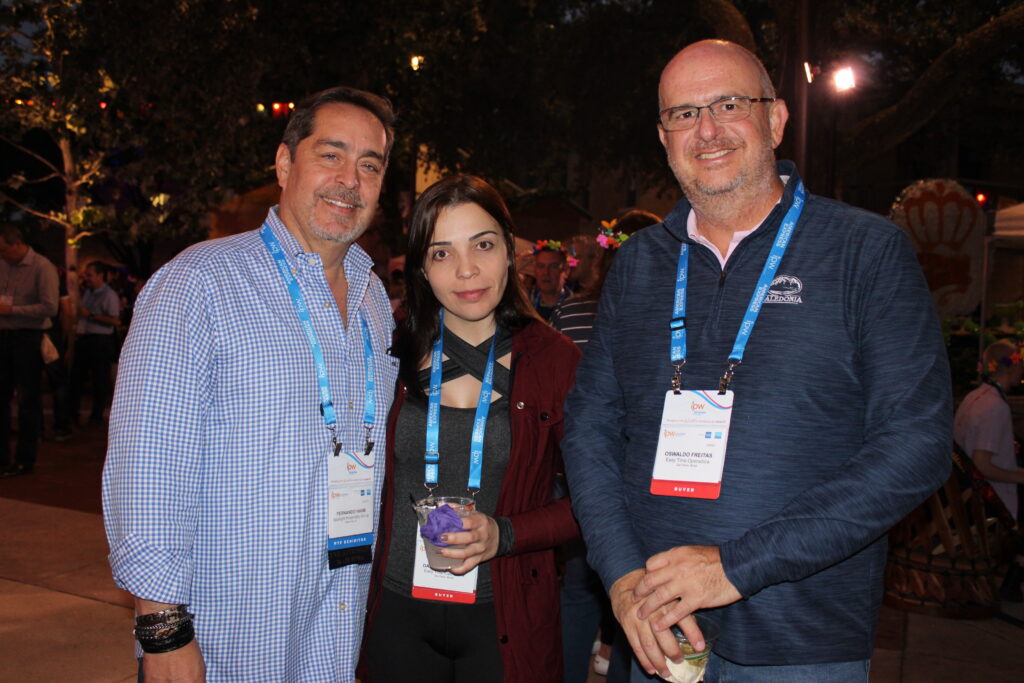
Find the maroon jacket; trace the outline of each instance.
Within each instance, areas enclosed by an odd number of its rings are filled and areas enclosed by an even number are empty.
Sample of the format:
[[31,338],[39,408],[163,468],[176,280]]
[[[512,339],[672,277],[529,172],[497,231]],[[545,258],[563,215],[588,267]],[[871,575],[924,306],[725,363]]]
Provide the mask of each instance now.
[[[553,478],[560,463],[559,443],[563,433],[563,401],[572,385],[580,352],[571,341],[541,322],[532,322],[514,336],[512,352],[512,384],[509,408],[511,431],[511,453],[494,514],[512,520],[516,544],[512,555],[495,558],[490,562],[498,634],[505,683],[556,683],[562,680],[562,657],[558,583],[553,549],[580,534],[568,498],[551,500]],[[389,419],[381,515],[368,604],[367,632],[379,604],[387,560],[392,520],[395,424],[408,391],[400,381]],[[365,683],[388,683],[371,680],[363,658],[357,676]]]

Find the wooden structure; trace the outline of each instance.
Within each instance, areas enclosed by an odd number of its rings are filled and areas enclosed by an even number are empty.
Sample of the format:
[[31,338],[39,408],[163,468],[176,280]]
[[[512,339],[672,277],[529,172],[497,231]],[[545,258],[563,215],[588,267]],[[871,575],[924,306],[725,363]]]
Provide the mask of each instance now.
[[1000,611],[998,589],[1009,560],[1007,555],[1014,521],[989,484],[979,476],[969,458],[955,451],[952,473],[944,485],[890,531],[890,550],[885,572],[885,604],[895,608],[937,616],[963,618],[984,618],[996,616]]

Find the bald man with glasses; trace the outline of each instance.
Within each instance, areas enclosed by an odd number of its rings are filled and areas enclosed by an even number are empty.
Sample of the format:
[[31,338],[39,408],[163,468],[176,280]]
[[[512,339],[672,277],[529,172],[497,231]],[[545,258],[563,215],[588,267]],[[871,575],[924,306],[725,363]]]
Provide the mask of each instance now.
[[605,284],[595,327],[567,401],[563,451],[573,504],[589,550],[588,559],[601,577],[633,652],[632,682],[670,675],[668,660],[682,661],[673,627],[678,627],[700,651],[717,631],[704,681],[866,681],[881,598],[887,530],[943,482],[950,471],[951,403],[948,363],[932,300],[908,239],[898,227],[876,215],[809,194],[792,163],[774,159],[789,115],[758,58],[742,47],[723,41],[701,41],[682,50],[666,65],[660,81],[657,131],[684,197],[662,223],[641,231],[624,243]]

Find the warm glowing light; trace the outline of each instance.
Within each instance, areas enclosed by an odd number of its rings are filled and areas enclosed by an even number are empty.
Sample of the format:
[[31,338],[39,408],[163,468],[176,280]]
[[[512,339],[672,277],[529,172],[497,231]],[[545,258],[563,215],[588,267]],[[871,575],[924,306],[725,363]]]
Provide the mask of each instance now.
[[105,110],[107,107],[108,106],[106,102],[105,101],[101,101],[99,104],[100,109]]
[[988,201],[988,197],[984,193],[980,192],[975,195],[976,200],[979,204],[983,205]]
[[426,59],[422,56],[416,55],[418,56],[412,56],[410,60],[410,66],[414,71],[418,71],[423,65]]
[[290,110],[294,110],[295,108],[295,103],[293,102],[289,102],[288,105],[288,109]]
[[808,83],[812,83],[814,76],[814,72],[811,65],[807,62],[803,63],[806,79]]
[[33,100],[29,100],[26,102],[27,106],[34,106],[34,102]]
[[16,105],[20,105],[24,104],[23,100],[19,99],[15,99],[14,101]]
[[834,79],[834,86],[837,91],[844,91],[852,89],[856,86],[855,77],[854,73],[851,67],[844,67],[835,72],[833,79]]
[[258,103],[256,106],[256,112],[261,113],[265,112],[265,107],[262,103]]
[[274,111],[281,111],[281,103],[279,102],[273,102],[275,103],[271,105],[274,109]]

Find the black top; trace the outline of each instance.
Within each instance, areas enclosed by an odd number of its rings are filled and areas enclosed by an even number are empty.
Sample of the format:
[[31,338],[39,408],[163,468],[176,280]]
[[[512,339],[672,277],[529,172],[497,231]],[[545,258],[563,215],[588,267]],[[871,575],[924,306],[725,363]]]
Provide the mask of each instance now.
[[[384,579],[385,588],[407,596],[411,594],[414,562],[415,543],[418,537],[418,527],[415,514],[411,508],[410,494],[417,500],[425,497],[424,461],[427,403],[410,397],[403,404],[396,426],[394,450],[394,505],[388,564]],[[477,511],[493,516],[510,453],[511,435],[508,407],[510,376],[509,370],[495,363],[494,390],[503,395],[491,404],[484,438],[481,489],[475,496]],[[472,429],[475,417],[475,408],[457,408],[441,406],[440,418],[438,486],[433,493],[440,496],[468,496],[467,488]],[[442,381],[448,381],[467,373],[482,379],[491,339],[475,348],[445,330],[444,350],[449,358],[442,366]],[[493,601],[489,564],[484,562],[479,568],[476,603]],[[501,333],[494,352],[496,359],[511,351],[511,335]],[[420,372],[421,385],[429,389],[429,369]]]

